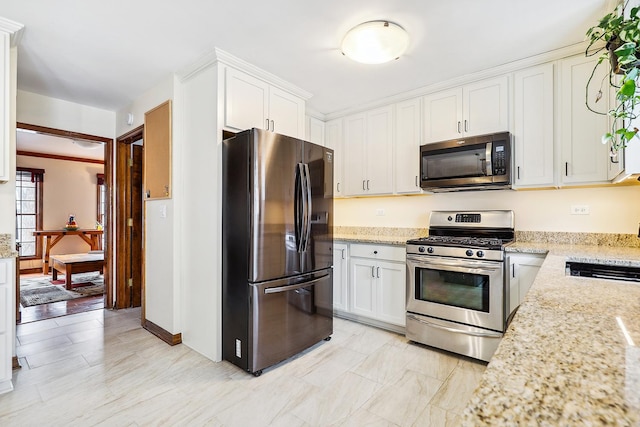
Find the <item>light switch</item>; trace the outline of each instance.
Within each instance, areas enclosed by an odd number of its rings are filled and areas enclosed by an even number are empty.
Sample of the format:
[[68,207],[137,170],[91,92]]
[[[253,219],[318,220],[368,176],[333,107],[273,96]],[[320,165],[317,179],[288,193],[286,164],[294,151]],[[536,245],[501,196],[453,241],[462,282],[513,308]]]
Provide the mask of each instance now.
[[166,205],[161,205],[160,208],[160,218],[166,218],[167,216],[167,209]]

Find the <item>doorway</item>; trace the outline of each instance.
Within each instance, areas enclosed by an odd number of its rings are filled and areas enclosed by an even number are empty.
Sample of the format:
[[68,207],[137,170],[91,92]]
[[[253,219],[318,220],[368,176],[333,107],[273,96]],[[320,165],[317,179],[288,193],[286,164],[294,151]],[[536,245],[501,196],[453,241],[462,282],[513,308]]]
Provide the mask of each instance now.
[[143,269],[143,188],[142,184],[143,160],[143,125],[118,138],[116,144],[115,178],[116,208],[116,251],[118,262],[115,274],[116,278],[116,289],[113,308],[123,308],[138,307],[142,305]]
[[[18,131],[16,153],[19,160],[16,169],[16,240],[20,253],[19,266],[16,270],[16,321],[23,323],[103,308],[105,295],[109,290],[108,270],[74,274],[70,285],[60,278],[51,278],[51,264],[46,262],[51,248],[51,255],[105,251],[104,258],[108,258],[108,250],[97,233],[110,235],[108,224],[101,220],[101,208],[105,211],[109,209],[108,201],[101,199],[101,188],[108,192],[104,184],[105,162],[109,164],[108,150],[112,140],[108,138],[17,122],[16,127]],[[64,225],[70,212],[77,214],[81,230],[66,238]],[[20,298],[24,291],[24,301]]]

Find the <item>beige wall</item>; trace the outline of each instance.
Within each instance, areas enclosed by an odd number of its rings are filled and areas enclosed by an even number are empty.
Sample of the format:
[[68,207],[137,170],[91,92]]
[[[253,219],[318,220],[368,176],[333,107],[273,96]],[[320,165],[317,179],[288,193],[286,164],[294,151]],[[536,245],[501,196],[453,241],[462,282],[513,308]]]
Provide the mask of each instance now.
[[[97,213],[97,183],[96,174],[103,173],[104,169],[103,165],[97,164],[17,155],[17,166],[43,169],[45,170],[43,187],[43,228],[56,230],[64,227],[70,213],[75,214],[78,225],[82,228],[95,228]],[[88,252],[91,248],[77,236],[69,236],[64,238],[51,250],[51,254],[78,253]],[[40,262],[31,262],[27,265],[24,261],[20,267],[25,268],[42,266]]]
[[[524,191],[499,190],[495,191],[480,191],[413,196],[378,197],[339,199],[334,201],[335,216],[334,225],[343,226],[415,227],[428,227],[429,212],[433,210],[460,210],[505,209],[515,211],[516,230],[618,233],[637,234],[640,221],[640,185],[597,188],[536,190]],[[589,205],[591,214],[587,215],[570,215],[571,205]],[[379,209],[384,210],[384,216],[377,215]]]

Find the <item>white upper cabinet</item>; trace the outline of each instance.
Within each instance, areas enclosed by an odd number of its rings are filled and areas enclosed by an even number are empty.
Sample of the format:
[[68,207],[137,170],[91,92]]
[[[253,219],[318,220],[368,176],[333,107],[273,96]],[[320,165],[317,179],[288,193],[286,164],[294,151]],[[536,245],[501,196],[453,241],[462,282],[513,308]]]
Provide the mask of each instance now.
[[420,98],[417,98],[396,104],[395,136],[394,145],[395,154],[394,159],[395,193],[419,193],[421,190],[419,176],[419,152],[421,141],[421,117]]
[[[597,59],[589,58],[580,55],[560,61],[560,109],[557,121],[559,132],[559,142],[561,150],[560,167],[560,184],[598,183],[607,181],[608,177],[609,147],[601,142],[601,138],[608,130],[608,116],[596,114],[588,110],[585,104],[585,89]],[[603,79],[607,84],[606,67],[602,65],[593,77],[589,89],[589,105],[593,108],[604,113],[608,111],[610,94],[608,90],[603,91],[602,99],[596,104],[595,99]]]
[[345,188],[343,174],[344,153],[343,144],[343,119],[334,119],[325,123],[325,146],[334,150],[334,197],[341,197],[345,195]]
[[10,180],[10,127],[9,123],[10,115],[10,94],[6,91],[9,87],[10,75],[10,34],[0,31],[0,65],[3,78],[2,84],[0,84],[0,182],[5,182]]
[[454,139],[461,137],[507,131],[509,118],[508,109],[508,75],[496,78],[484,80],[453,89],[427,95],[423,98],[424,118],[424,137],[426,143]]
[[554,177],[554,64],[546,64],[517,72],[514,76],[514,129],[513,134],[515,166],[513,173],[514,187],[536,187],[553,186],[555,182]]
[[325,146],[325,123],[322,121],[313,117],[307,116],[306,121],[306,125],[305,140],[320,145]]
[[288,92],[271,85],[263,80],[259,79],[239,70],[229,67],[225,67],[225,127],[236,131],[240,131],[255,127],[272,131],[282,134],[300,138],[304,138],[305,124],[304,116],[305,104],[304,100]]
[[393,192],[392,158],[393,126],[393,105],[345,117],[344,122],[343,146],[345,155],[344,165],[345,189],[346,195],[363,195],[386,194]]

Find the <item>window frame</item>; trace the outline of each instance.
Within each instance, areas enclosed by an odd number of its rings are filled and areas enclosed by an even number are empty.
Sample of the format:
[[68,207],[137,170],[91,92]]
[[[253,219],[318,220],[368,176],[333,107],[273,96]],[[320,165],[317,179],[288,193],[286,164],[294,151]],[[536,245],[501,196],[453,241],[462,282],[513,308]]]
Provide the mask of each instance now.
[[[43,179],[45,171],[44,169],[29,168],[23,167],[16,167],[16,189],[18,185],[18,182],[22,182],[22,179],[18,180],[18,175],[21,173],[31,173],[31,179],[35,184],[36,197],[35,230],[42,230],[43,224],[43,208],[44,192]],[[19,255],[19,260],[29,260],[42,259],[43,253],[43,245],[41,237],[36,237],[35,241],[36,245],[36,250],[34,255],[23,256]],[[17,204],[18,200],[16,198],[16,241],[18,241],[18,217],[22,215],[17,213]]]

